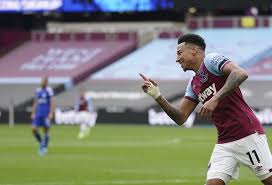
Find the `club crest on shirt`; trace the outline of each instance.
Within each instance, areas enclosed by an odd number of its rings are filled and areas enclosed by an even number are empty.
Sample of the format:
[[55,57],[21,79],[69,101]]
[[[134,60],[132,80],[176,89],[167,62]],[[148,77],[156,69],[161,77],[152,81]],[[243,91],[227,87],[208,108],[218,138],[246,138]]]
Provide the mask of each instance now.
[[204,83],[208,80],[208,73],[206,73],[203,71],[202,70],[199,74],[200,78],[200,80],[203,84]]

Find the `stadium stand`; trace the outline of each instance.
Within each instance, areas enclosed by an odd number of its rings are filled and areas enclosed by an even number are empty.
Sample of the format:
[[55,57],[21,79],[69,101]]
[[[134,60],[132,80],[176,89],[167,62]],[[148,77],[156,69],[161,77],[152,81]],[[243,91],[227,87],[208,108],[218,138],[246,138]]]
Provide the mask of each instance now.
[[12,30],[0,30],[0,57],[3,55],[7,53],[21,44],[30,39],[30,33],[26,31]]
[[[19,56],[20,50],[24,53],[31,53],[34,47],[39,54],[44,56],[54,42],[54,47],[58,46],[64,48],[72,46],[75,48],[89,47],[95,45],[96,49],[102,39],[103,44],[107,42],[109,49],[116,45],[116,38],[121,40],[118,45],[124,40],[125,42],[133,38],[131,42],[132,49],[127,49],[125,53],[115,59],[114,55],[108,57],[108,67],[104,67],[102,58],[102,64],[92,62],[90,69],[86,69],[84,66],[79,70],[69,73],[72,80],[68,80],[68,84],[72,85],[71,81],[78,82],[93,73],[89,78],[81,82],[71,89],[68,88],[63,92],[57,95],[56,102],[58,107],[63,109],[70,108],[74,105],[75,97],[79,88],[84,87],[88,92],[88,96],[91,96],[94,100],[95,107],[99,110],[104,110],[110,112],[122,112],[128,110],[139,112],[145,111],[154,106],[154,102],[141,91],[141,82],[138,74],[143,73],[159,82],[162,93],[177,105],[182,95],[185,91],[187,83],[193,73],[185,73],[175,63],[175,55],[176,39],[182,32],[172,32],[162,31],[155,34],[158,37],[135,51],[130,53],[129,52],[136,48],[137,40],[133,34],[124,33],[117,36],[112,34],[107,35],[103,32],[90,34],[82,33],[60,33],[62,34],[36,32],[31,34],[31,41],[26,43],[1,59],[8,59],[10,65],[14,60],[12,53],[15,52],[21,59],[25,59]],[[271,98],[271,93],[268,85],[270,81],[260,81],[260,79],[271,78],[269,70],[271,44],[267,38],[271,33],[271,28],[260,28],[256,29],[201,29],[194,31],[203,36],[207,42],[207,53],[212,51],[215,52],[223,53],[244,67],[251,73],[250,80],[243,84],[242,89],[246,99],[250,105],[259,108],[267,107]],[[14,99],[16,93],[8,98],[1,102],[1,107],[7,107],[11,100],[19,107],[26,107],[30,105],[32,93],[35,85],[31,84],[13,86],[9,84],[4,86],[2,91],[5,95],[9,90],[15,92],[19,90],[26,93]],[[63,73],[52,72],[60,79],[54,78],[54,88],[58,87],[68,78],[63,78]],[[17,67],[21,66],[30,69],[34,66],[26,64],[16,62]],[[7,74],[13,75],[16,68],[8,68],[12,70],[8,72],[4,70],[1,75]],[[5,62],[0,62],[0,69],[6,69]],[[227,36],[222,39],[221,35]],[[27,78],[20,78],[21,81]],[[27,61],[31,61],[31,56]],[[255,97],[259,95],[257,99],[251,97]],[[101,56],[105,57],[104,52]],[[259,35],[258,39],[255,35]],[[95,59],[100,58],[96,56]]]
[[266,80],[271,80],[272,68],[271,61],[272,63],[272,49],[271,47],[259,53],[243,63],[243,67],[247,68],[248,71],[254,78]]
[[101,68],[107,65],[136,48],[136,37],[130,38],[128,33],[116,35],[115,38],[106,39],[107,34],[92,33],[94,34],[58,34],[36,33],[32,33],[32,40],[22,45],[12,52],[4,56],[1,60],[0,66],[1,72],[0,78],[24,77],[33,78],[42,75],[46,75],[55,78],[67,79],[73,82],[81,79],[87,76]]
[[[177,105],[180,97],[185,90],[187,82],[193,74],[184,73],[175,63],[175,55],[176,39],[169,38],[169,35],[175,35],[175,33],[162,33],[160,38],[156,39],[107,67],[90,76],[91,78],[78,86],[86,87],[95,101],[95,105],[99,108],[116,109],[121,109],[145,110],[153,106],[153,102],[142,94],[140,89],[141,82],[138,74],[143,73],[159,82],[161,90],[168,99],[176,100]],[[271,43],[268,38],[271,33],[271,28],[259,28],[254,30],[234,29],[200,29],[195,32],[200,34],[207,40],[207,53],[212,52],[218,52],[224,54],[240,65],[249,64],[249,60],[252,61],[252,57],[261,56],[265,57],[259,57],[260,61],[253,64],[255,66],[250,68],[244,65],[250,74],[250,79],[242,85],[242,90],[247,100],[251,106],[259,108],[270,106],[271,99],[269,81],[272,73],[269,73],[268,69],[270,52]],[[60,107],[68,103],[66,100],[70,99],[75,94],[75,90],[70,92],[66,92],[58,98]],[[129,101],[129,97],[125,98],[125,95],[132,96],[134,92],[136,101]],[[255,74],[251,71],[255,68]],[[256,72],[257,69],[264,71]],[[118,95],[113,93],[119,92]],[[123,94],[123,98],[119,97]],[[259,81],[261,79],[266,81]]]
[[224,29],[199,29],[194,32],[201,35],[202,35],[206,41],[207,45],[206,53],[212,52],[216,52],[221,53],[229,57],[240,65],[243,65],[243,63],[247,63],[249,59],[257,55],[271,47],[271,42],[268,38],[272,33],[272,28],[256,28],[252,29],[230,28]]
[[[6,95],[6,99],[0,102],[0,108],[7,107],[11,99],[17,108],[29,107],[34,89],[39,81],[41,74],[50,76],[51,85],[57,90],[57,106],[64,109],[73,107],[78,88],[84,87],[88,92],[88,96],[93,97],[95,106],[98,110],[105,110],[109,112],[122,112],[126,110],[137,112],[146,112],[156,104],[141,91],[141,80],[138,73],[142,73],[154,79],[160,84],[160,88],[165,97],[177,105],[186,88],[188,82],[193,73],[184,73],[175,61],[176,55],[176,39],[181,33],[194,32],[203,36],[207,43],[207,52],[218,52],[225,55],[245,68],[250,74],[249,80],[241,87],[249,104],[258,108],[270,106],[271,94],[269,87],[269,80],[271,80],[271,43],[269,39],[272,32],[271,28],[271,17],[265,16],[232,16],[216,17],[210,12],[203,12],[195,6],[197,12],[193,13],[189,11],[189,7],[183,9],[186,20],[185,24],[181,21],[161,21],[139,22],[132,19],[113,22],[105,17],[98,21],[92,21],[85,22],[80,19],[67,21],[64,17],[60,17],[56,14],[46,21],[41,23],[43,31],[35,31],[23,37],[23,41],[30,40],[22,44],[13,42],[13,40],[19,40],[16,33],[8,35],[2,37],[2,45],[12,44],[12,48],[17,47],[0,59],[0,82],[2,90],[1,100]],[[90,14],[86,13],[82,15],[87,20],[91,20]],[[16,97],[18,91],[22,91],[20,98]],[[115,15],[107,14],[108,18]],[[10,40],[5,40],[7,36]],[[43,30],[46,26],[47,31]],[[10,95],[6,94],[11,91]]]
[[[202,35],[205,39],[207,43],[206,53],[215,52],[221,53],[227,56],[232,60],[244,67],[250,72],[253,71],[248,69],[250,66],[256,70],[258,70],[257,76],[252,74],[250,78],[258,78],[263,74],[269,75],[269,60],[271,57],[271,49],[272,45],[269,39],[267,39],[272,33],[272,28],[257,28],[255,29],[200,29],[195,31],[195,33]],[[133,80],[138,79],[138,73],[140,72],[146,74],[155,79],[170,80],[178,80],[189,79],[191,75],[180,70],[175,64],[175,55],[176,39],[166,38],[158,38],[141,48],[127,56],[122,58],[117,62],[98,72],[91,77],[93,79],[128,79]],[[162,33],[162,37],[172,34]],[[262,68],[265,71],[260,71]]]
[[[105,109],[113,111],[122,111],[128,109],[135,111],[141,111],[146,110],[154,104],[141,90],[141,83],[139,73],[145,74],[157,80],[160,84],[161,91],[164,93],[167,98],[178,97],[185,91],[186,85],[190,77],[193,73],[189,74],[182,71],[182,69],[175,65],[175,54],[176,38],[182,33],[178,32],[162,32],[158,34],[159,38],[155,39],[144,46],[131,53],[112,64],[108,67],[97,72],[84,82],[79,84],[76,88],[70,91],[67,91],[61,94],[57,98],[57,105],[61,107],[67,107],[73,104],[74,99],[77,89],[84,87],[89,92],[89,96],[93,97],[95,106],[99,109],[105,108]],[[171,88],[171,92],[167,90]]]
[[184,28],[184,23],[180,22],[161,21],[157,22],[151,21],[137,22],[133,22],[129,21],[123,22],[115,22],[113,27],[111,22],[90,23],[78,22],[67,23],[65,22],[47,22],[47,31],[50,33],[72,33],[83,32],[87,33],[92,32],[109,33],[130,32],[137,33],[138,45],[139,47],[143,46],[153,40],[154,38],[161,37],[160,34],[166,34],[169,39],[168,33],[171,33],[171,36],[176,37]]
[[176,39],[162,39],[158,38],[149,43],[143,47],[121,59],[114,64],[100,71],[92,76],[92,79],[128,79],[135,80],[139,78],[139,73],[142,73],[156,79],[170,80],[174,80],[189,79],[191,75],[182,71],[182,70],[175,61],[176,55],[175,46],[176,48]]
[[186,19],[186,25],[189,29],[193,30],[205,28],[211,29],[212,28],[247,28],[266,27],[270,27],[272,26],[271,21],[271,17],[267,16],[220,16],[222,17],[211,16],[199,17],[201,16],[195,17],[191,17],[191,16]]
[[[11,83],[5,86],[6,91],[12,90],[19,99],[14,101],[16,105],[24,103],[21,101],[30,102],[29,98],[34,95],[27,90],[34,88],[28,88],[28,85],[22,85],[33,83],[38,84],[41,76],[49,76],[52,83],[57,84],[65,84],[66,88],[70,87],[74,83],[76,83],[87,77],[94,72],[115,61],[121,57],[135,49],[137,45],[137,39],[135,33],[117,33],[113,34],[99,33],[92,33],[54,34],[50,34],[43,32],[33,32],[31,35],[31,40],[21,45],[4,56],[0,60],[0,83],[3,84]],[[6,107],[6,101],[1,101],[0,107]],[[19,91],[28,92],[19,95]],[[56,88],[61,85],[55,85]]]

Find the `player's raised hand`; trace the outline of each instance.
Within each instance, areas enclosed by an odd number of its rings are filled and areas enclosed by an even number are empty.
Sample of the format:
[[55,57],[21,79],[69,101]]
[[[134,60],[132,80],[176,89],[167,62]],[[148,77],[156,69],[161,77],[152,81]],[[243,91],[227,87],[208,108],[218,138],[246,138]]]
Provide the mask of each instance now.
[[152,80],[152,79],[146,77],[142,74],[139,74],[144,81],[144,84],[142,86],[143,91],[152,97],[156,100],[160,95],[160,93],[157,83]]

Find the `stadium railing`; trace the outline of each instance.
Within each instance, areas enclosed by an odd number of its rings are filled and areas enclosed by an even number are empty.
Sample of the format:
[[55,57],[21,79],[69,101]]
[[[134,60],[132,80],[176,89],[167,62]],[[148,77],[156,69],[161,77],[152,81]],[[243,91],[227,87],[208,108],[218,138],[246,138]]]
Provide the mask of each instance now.
[[186,25],[188,28],[193,30],[201,28],[249,28],[264,27],[268,27],[272,26],[272,17],[268,16],[256,16],[258,17],[250,16],[235,16],[221,17],[208,16],[204,17],[188,17],[186,20]]

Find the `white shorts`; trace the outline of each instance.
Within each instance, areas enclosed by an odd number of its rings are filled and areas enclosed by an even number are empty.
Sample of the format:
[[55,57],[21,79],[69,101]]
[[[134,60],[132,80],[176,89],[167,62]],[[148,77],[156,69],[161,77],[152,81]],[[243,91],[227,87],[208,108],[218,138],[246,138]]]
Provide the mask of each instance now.
[[216,144],[213,151],[208,167],[207,180],[211,179],[218,178],[222,180],[227,184],[229,180],[233,179],[237,179],[239,176],[239,165],[242,164],[250,168],[256,175],[260,180],[264,180],[272,175],[272,158],[265,134],[260,135],[257,133],[255,133],[239,140],[227,143],[220,144]]

